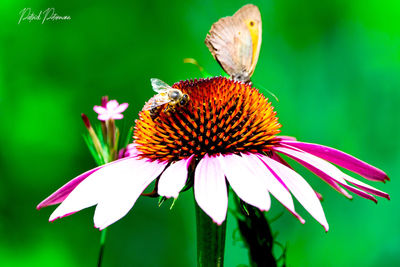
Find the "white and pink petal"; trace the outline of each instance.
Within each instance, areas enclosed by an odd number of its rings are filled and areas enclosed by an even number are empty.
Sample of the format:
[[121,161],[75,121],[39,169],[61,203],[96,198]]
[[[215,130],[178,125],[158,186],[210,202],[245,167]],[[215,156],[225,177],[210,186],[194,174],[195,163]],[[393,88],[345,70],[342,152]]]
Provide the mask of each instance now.
[[161,196],[177,198],[180,192],[186,184],[188,173],[188,169],[192,159],[193,155],[187,159],[183,159],[173,163],[164,171],[159,180],[158,185],[158,194]]
[[196,202],[203,211],[213,219],[213,221],[220,225],[225,221],[228,205],[228,198],[227,187],[224,174],[217,158],[211,157],[206,154],[200,161],[196,167],[194,181],[194,193]]
[[220,155],[217,157],[221,165],[223,172],[228,180],[230,185],[237,196],[245,202],[260,209],[260,210],[265,211],[269,210],[271,202],[265,181],[255,172],[246,159],[237,155],[233,154],[229,154],[227,155]]
[[[338,191],[350,199],[351,197],[343,188],[339,187],[342,186],[348,190],[358,195],[371,200],[377,202],[376,198],[369,194],[368,193],[387,198],[389,198],[389,195],[355,179],[347,175],[331,164],[315,156],[302,151],[297,148],[292,148],[290,145],[285,147],[281,147],[274,149],[277,151],[285,154],[293,158],[321,178]],[[347,184],[347,180],[353,184],[359,188],[356,188],[352,186]]]
[[84,180],[93,173],[102,168],[104,166],[100,166],[98,167],[90,170],[80,175],[68,182],[63,186],[56,191],[47,198],[40,203],[36,207],[38,210],[44,207],[46,207],[52,205],[58,204],[64,201],[73,190]]
[[283,165],[268,157],[261,154],[261,159],[276,177],[282,180],[290,191],[297,199],[304,208],[324,227],[327,232],[329,227],[324,213],[320,202],[314,191],[308,183],[297,173],[291,169],[284,165]]
[[37,209],[39,209],[52,205],[58,204],[64,201],[71,192],[84,180],[92,174],[97,171],[103,168],[129,158],[133,156],[130,155],[126,157],[127,158],[117,160],[97,167],[90,170],[82,174],[71,180],[52,194],[47,198],[37,205]]
[[[316,168],[311,165],[304,163],[303,165],[322,179],[326,182],[331,185],[335,188],[334,186],[336,186],[341,190],[337,190],[352,200],[352,196],[350,195],[343,188],[339,187],[342,186],[346,189],[364,198],[369,199],[375,202],[376,203],[377,202],[376,198],[369,194],[361,190],[350,185],[339,182],[335,182],[332,178],[323,172]],[[343,177],[347,175],[343,173]]]
[[336,167],[328,162],[313,155],[294,149],[289,146],[286,147],[274,147],[273,149],[278,152],[282,153],[294,159],[306,167],[310,165],[324,173],[329,176],[333,180],[342,184],[347,184],[343,177],[343,173]]
[[113,183],[108,186],[107,190],[98,203],[95,211],[94,220],[95,226],[101,230],[102,230],[125,216],[133,206],[140,195],[154,179],[158,177],[164,169],[167,163],[160,163],[155,161],[151,162],[145,162],[145,160],[140,160],[142,161],[139,166],[126,165],[118,167],[119,174],[113,177]]
[[352,156],[348,154],[333,148],[317,144],[300,142],[295,141],[291,140],[287,140],[283,139],[281,142],[282,144],[286,144],[291,146],[297,148],[333,163],[344,168],[356,173],[362,176],[367,179],[375,181],[384,181],[389,179],[385,172],[371,165]]
[[322,179],[329,185],[337,191],[346,197],[352,200],[352,196],[346,191],[340,185],[344,186],[344,185],[348,186],[344,178],[343,179],[344,174],[336,167],[328,162],[313,155],[304,152],[296,148],[292,148],[291,146],[286,146],[284,147],[277,147],[273,149],[276,151],[282,153],[294,159],[307,168]]
[[[136,158],[126,158],[109,164],[93,173],[80,183],[57,208],[50,217],[50,221],[69,215],[83,209],[97,204],[106,205],[114,202],[109,196],[115,196],[119,194],[124,195],[125,190],[131,190],[133,194],[139,190],[145,189],[144,185],[148,182],[148,179],[152,179],[156,172],[160,173],[165,167],[167,163],[149,162],[145,160],[140,160]],[[101,219],[101,222],[98,226],[103,229],[105,225],[118,216],[112,217],[110,214],[111,219]],[[129,199],[132,206],[136,199],[134,196]],[[131,183],[134,187],[128,187],[126,183]],[[120,218],[126,214],[120,216],[123,212],[119,211]],[[117,209],[118,207],[113,207]]]
[[385,198],[390,199],[390,198],[389,194],[388,194],[360,181],[350,176],[345,174],[344,177],[345,180],[350,183],[354,185],[364,191],[372,194],[377,196]]
[[260,158],[262,156],[258,154],[245,154],[241,156],[246,158],[251,164],[258,176],[259,176],[263,179],[267,186],[268,191],[290,212],[297,218],[298,218],[301,223],[304,223],[305,221],[295,210],[293,200],[288,188],[286,186],[280,179],[277,179]]

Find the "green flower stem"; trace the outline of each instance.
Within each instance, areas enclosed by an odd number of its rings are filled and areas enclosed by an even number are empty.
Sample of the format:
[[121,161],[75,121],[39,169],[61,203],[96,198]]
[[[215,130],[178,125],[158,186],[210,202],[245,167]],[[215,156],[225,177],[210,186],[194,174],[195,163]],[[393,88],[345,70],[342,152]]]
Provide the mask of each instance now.
[[226,219],[223,224],[219,226],[215,223],[212,220],[208,215],[204,213],[195,201],[196,211],[197,237],[197,267],[223,267],[224,257],[225,239],[226,231]]
[[103,256],[105,243],[106,238],[107,228],[101,231],[100,245],[100,248],[98,260],[98,267],[101,267],[102,263]]

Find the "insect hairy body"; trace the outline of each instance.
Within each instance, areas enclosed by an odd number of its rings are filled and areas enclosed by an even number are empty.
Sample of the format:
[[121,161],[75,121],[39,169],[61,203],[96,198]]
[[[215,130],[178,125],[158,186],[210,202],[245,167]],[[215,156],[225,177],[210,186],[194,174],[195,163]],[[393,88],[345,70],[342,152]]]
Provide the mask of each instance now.
[[149,100],[144,107],[143,110],[149,110],[150,114],[153,119],[157,118],[162,110],[161,109],[162,105],[167,105],[163,111],[164,113],[175,112],[176,107],[180,107],[186,105],[189,100],[189,96],[177,88],[173,88],[164,82],[156,78],[152,78],[151,82],[153,90],[158,93]]

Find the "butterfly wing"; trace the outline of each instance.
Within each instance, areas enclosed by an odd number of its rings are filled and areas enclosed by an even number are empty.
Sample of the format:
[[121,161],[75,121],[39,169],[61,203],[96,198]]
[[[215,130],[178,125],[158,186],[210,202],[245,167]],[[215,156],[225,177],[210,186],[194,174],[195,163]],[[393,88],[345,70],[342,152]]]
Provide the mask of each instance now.
[[205,42],[213,56],[219,63],[226,73],[233,77],[243,81],[248,82],[255,69],[259,54],[261,42],[261,16],[258,8],[254,5],[248,4],[241,8],[231,17],[222,18],[213,24],[206,38]]
[[261,44],[262,38],[262,26],[261,15],[258,7],[254,5],[248,4],[243,7],[236,12],[233,17],[237,18],[239,21],[244,22],[246,26],[249,31],[251,37],[252,49],[251,64],[249,70],[250,77],[252,75],[257,64],[260,51]]
[[218,62],[227,74],[231,76],[245,71],[245,65],[249,66],[251,63],[251,54],[252,50],[250,36],[244,25],[237,20],[231,17],[225,17],[227,18],[222,18],[212,26],[210,31],[206,38],[205,42],[213,56]]

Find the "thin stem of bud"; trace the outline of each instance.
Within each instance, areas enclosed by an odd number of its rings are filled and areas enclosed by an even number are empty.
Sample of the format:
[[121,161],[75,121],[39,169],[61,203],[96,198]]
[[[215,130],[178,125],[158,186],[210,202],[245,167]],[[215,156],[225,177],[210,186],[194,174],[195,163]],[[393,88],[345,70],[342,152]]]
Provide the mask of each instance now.
[[115,143],[116,137],[115,139],[116,130],[115,121],[112,119],[110,119],[106,121],[107,135],[107,142],[109,149],[109,161],[111,161],[116,157],[114,156],[116,152],[115,149]]

